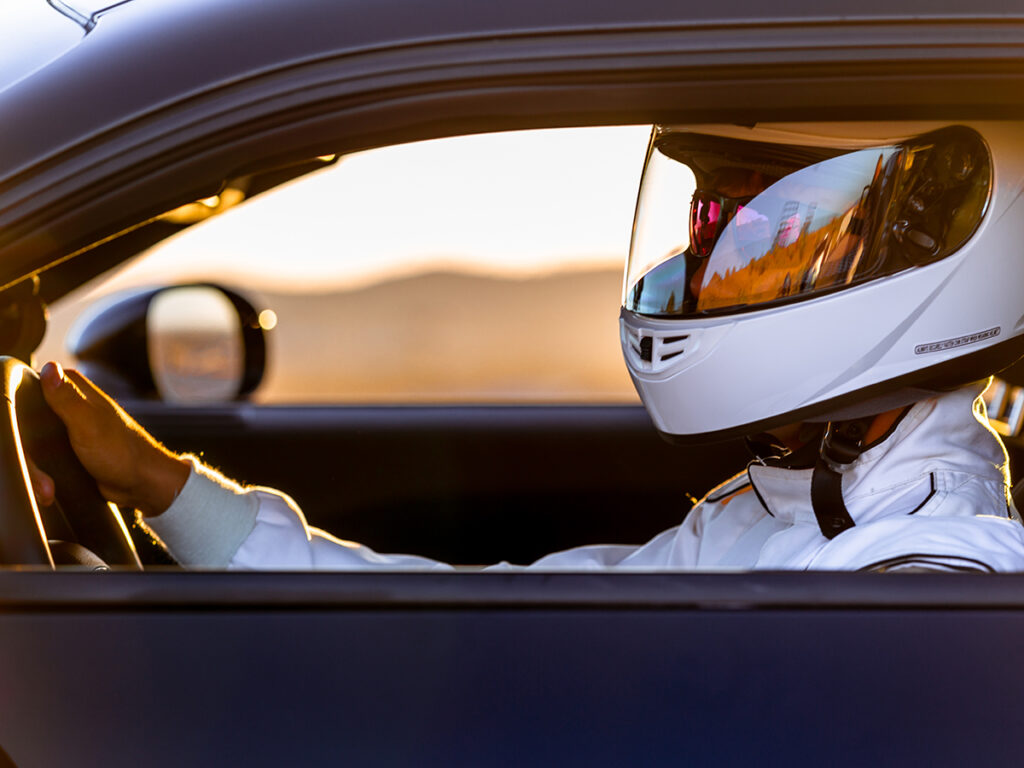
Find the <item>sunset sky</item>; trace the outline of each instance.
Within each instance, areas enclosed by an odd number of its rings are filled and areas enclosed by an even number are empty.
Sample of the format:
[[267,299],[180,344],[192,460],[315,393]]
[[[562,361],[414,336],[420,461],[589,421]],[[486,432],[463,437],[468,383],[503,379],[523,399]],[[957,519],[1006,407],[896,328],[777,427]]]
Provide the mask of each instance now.
[[644,126],[487,134],[403,145],[349,155],[333,167],[273,191],[200,224],[163,245],[121,273],[110,287],[164,280],[169,276],[235,278],[254,288],[334,290],[440,268],[516,276],[544,273],[577,266],[621,267],[628,246],[636,194],[650,128]]
[[[39,359],[67,359],[63,339],[78,313],[108,292],[139,286],[209,279],[239,289],[262,308],[264,299],[279,315],[261,399],[277,402],[406,401],[636,400],[619,351],[617,322],[619,290],[650,127],[624,127],[494,134],[424,142],[353,154],[321,172],[307,176],[190,228],[115,274],[55,305]],[[538,341],[556,324],[574,339],[570,357]],[[391,371],[365,356],[384,344],[405,367]],[[456,274],[403,286],[387,281],[445,271]],[[551,278],[526,285],[479,280],[474,277]]]

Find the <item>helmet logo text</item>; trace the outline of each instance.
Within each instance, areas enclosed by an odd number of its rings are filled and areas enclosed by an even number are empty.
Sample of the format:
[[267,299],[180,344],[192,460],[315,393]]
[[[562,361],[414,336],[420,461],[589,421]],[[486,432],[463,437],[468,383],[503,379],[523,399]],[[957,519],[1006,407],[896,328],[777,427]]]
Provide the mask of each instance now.
[[915,354],[923,354],[947,350],[975,343],[995,337],[999,335],[1001,329],[998,326],[984,331],[951,339],[919,345],[915,347]]

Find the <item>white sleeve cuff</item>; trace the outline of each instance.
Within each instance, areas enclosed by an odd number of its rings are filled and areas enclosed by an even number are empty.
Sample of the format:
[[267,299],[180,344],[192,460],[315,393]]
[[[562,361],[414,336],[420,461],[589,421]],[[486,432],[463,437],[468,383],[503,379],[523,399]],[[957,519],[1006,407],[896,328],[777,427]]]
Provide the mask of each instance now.
[[216,568],[225,568],[241,545],[254,528],[259,505],[256,495],[203,464],[193,456],[185,456],[192,463],[192,470],[185,484],[170,507],[160,515],[143,519],[145,523],[166,545],[171,552],[183,565]]

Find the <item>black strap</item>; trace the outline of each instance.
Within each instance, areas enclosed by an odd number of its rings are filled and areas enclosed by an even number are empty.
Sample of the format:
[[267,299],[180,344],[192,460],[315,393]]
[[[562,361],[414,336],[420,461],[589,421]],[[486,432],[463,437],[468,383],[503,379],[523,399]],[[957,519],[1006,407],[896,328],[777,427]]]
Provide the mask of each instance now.
[[824,460],[819,457],[812,474],[811,498],[813,510],[822,534],[829,540],[855,525],[844,503],[842,492],[842,474],[829,467]]
[[829,424],[822,439],[818,457],[812,475],[811,499],[813,510],[822,534],[829,540],[855,525],[845,505],[842,492],[842,474],[836,467],[852,463],[862,453],[866,433],[872,420],[868,418],[842,422],[833,422]]

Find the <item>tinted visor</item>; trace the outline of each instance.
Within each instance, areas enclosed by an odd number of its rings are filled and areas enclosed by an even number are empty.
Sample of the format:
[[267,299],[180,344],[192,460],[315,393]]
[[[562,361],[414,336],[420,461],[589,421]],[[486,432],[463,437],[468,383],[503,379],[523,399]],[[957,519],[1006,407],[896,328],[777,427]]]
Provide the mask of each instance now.
[[625,285],[624,307],[639,313],[658,316],[680,316],[730,313],[804,299],[936,261],[954,252],[973,234],[982,218],[990,191],[991,165],[987,149],[977,132],[957,125],[900,144],[846,152],[799,166],[817,150],[793,146],[786,168],[786,149],[774,145],[769,163],[758,157],[765,145],[714,137],[711,147],[697,134],[655,134],[642,182]]

